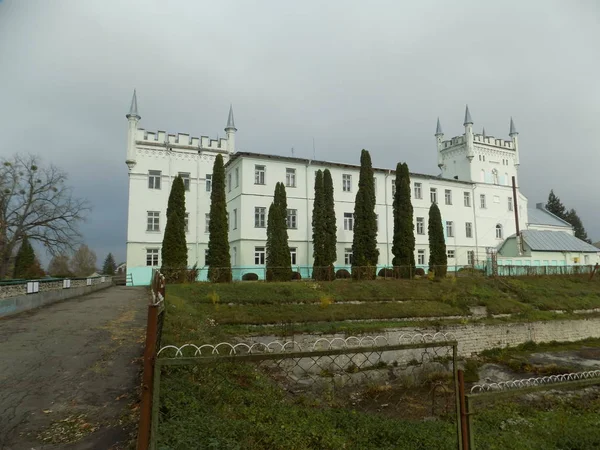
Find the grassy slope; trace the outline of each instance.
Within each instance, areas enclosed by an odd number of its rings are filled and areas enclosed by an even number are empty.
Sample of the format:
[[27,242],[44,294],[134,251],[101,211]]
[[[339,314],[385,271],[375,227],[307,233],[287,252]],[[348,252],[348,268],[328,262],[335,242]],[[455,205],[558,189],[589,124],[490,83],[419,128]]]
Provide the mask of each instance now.
[[[224,284],[199,283],[167,286],[168,322],[166,329],[166,342],[180,342],[192,338],[196,341],[203,336],[214,337],[236,334],[255,334],[277,333],[277,328],[261,326],[293,323],[294,332],[333,332],[338,331],[355,332],[380,330],[384,328],[417,325],[435,325],[440,323],[410,322],[413,317],[442,317],[469,314],[469,306],[485,306],[490,314],[510,313],[515,315],[503,321],[520,321],[582,318],[568,314],[556,315],[549,310],[557,309],[570,310],[600,308],[600,281],[589,282],[586,277],[562,277],[557,276],[513,279],[471,278],[450,278],[438,283],[427,279],[413,280],[383,280],[356,282],[343,280],[327,283],[316,283],[309,281],[278,283],[248,282]],[[205,323],[208,318],[215,320],[219,327],[210,327]],[[373,322],[346,322],[355,319],[369,319]],[[503,319],[485,319],[489,322],[499,322]],[[382,319],[398,319],[394,321],[377,322]]]

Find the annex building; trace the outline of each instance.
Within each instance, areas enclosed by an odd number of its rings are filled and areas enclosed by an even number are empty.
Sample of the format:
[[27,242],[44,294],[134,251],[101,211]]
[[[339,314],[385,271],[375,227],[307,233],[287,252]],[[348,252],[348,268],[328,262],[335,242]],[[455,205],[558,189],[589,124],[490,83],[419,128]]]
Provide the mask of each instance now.
[[[149,284],[152,268],[159,266],[168,197],[173,178],[181,174],[186,190],[186,230],[189,266],[205,267],[208,242],[208,221],[213,163],[217,154],[222,154],[226,162],[226,188],[231,262],[235,280],[251,271],[263,278],[266,258],[266,235],[267,215],[277,181],[285,183],[288,203],[288,233],[292,265],[304,278],[310,276],[313,261],[311,237],[315,171],[329,169],[333,177],[337,231],[337,268],[350,268],[352,258],[353,214],[360,167],[356,165],[240,151],[236,148],[236,130],[233,111],[230,107],[224,138],[217,139],[180,133],[154,132],[139,128],[140,118],[135,91],[129,112],[126,163],[129,170],[129,196],[127,242],[127,271],[135,285]],[[417,265],[426,268],[428,263],[427,217],[431,201],[439,205],[444,224],[449,270],[486,264],[492,256],[499,265],[556,265],[592,264],[598,261],[598,249],[574,237],[571,225],[552,215],[539,204],[530,208],[527,199],[518,188],[519,148],[518,133],[511,118],[508,140],[475,133],[468,106],[464,114],[464,135],[446,138],[438,119],[435,139],[440,176],[410,173],[416,243],[415,258]],[[379,267],[390,267],[392,262],[394,169],[374,168],[378,235]],[[521,233],[516,235],[515,206]],[[515,197],[512,184],[513,176],[517,187]],[[206,279],[206,271],[200,271],[200,279]]]

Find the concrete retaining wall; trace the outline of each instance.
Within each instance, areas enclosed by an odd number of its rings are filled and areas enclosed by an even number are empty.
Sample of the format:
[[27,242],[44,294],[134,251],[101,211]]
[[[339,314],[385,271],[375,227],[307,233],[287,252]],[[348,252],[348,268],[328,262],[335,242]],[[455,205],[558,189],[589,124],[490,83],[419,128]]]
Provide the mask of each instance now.
[[8,316],[56,302],[83,295],[112,286],[112,279],[107,278],[107,281],[94,284],[90,286],[78,286],[67,289],[58,289],[35,293],[22,295],[6,298],[0,298],[0,317]]
[[[526,323],[486,324],[471,324],[447,326],[436,328],[417,328],[409,327],[397,329],[390,329],[381,332],[365,333],[370,336],[384,336],[389,344],[407,343],[411,341],[406,336],[428,333],[432,335],[437,332],[452,333],[456,338],[459,356],[468,357],[487,349],[500,347],[515,346],[530,341],[537,343],[555,341],[565,341],[569,342],[581,340],[588,338],[600,338],[600,318],[591,318],[576,320],[555,320]],[[336,337],[344,339],[349,336],[343,334],[298,334],[293,337],[301,346],[307,348],[318,339],[322,337],[332,339]],[[253,342],[261,342],[267,344],[273,341],[280,341],[282,337],[274,335],[269,335],[249,339]],[[378,344],[384,345],[385,341],[379,339]],[[417,338],[416,342],[420,342]]]

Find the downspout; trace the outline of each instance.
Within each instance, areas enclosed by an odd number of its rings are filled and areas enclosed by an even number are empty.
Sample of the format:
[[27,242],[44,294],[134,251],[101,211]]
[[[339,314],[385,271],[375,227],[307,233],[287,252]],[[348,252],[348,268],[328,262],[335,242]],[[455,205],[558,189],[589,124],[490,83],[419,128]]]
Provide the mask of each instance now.
[[309,179],[308,175],[309,171],[309,167],[311,163],[309,159],[306,165],[305,176],[305,185],[306,207],[306,216],[305,216],[307,220],[306,225],[306,242],[307,248],[306,257],[307,277],[310,270],[311,263],[309,265],[311,237],[310,236],[310,224],[313,222],[308,220],[310,212],[309,189]]
[[385,237],[386,241],[386,246],[387,250],[386,255],[386,266],[389,267],[390,265],[389,257],[390,259],[389,236],[388,203],[388,194],[387,196],[388,188],[388,179],[392,171],[388,169],[388,171],[385,177],[385,187],[384,191],[385,195],[385,213],[386,233]]
[[473,231],[475,239],[475,245],[476,249],[474,253],[474,257],[473,264],[474,266],[477,260],[478,262],[478,253],[479,251],[478,240],[476,212],[476,196],[475,194],[476,184],[473,184],[472,191],[472,196],[473,218]]
[[196,196],[196,216],[195,220],[196,224],[196,233],[195,231],[196,237],[196,264],[199,268],[199,246],[200,248],[199,241],[199,211],[200,201],[199,196],[200,166],[200,152],[198,152],[197,165]]

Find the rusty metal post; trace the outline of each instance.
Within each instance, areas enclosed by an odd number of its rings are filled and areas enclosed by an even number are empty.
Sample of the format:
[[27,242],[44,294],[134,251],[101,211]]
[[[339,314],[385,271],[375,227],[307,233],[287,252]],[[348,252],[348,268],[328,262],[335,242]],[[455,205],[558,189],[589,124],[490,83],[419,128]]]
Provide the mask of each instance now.
[[457,439],[457,448],[460,450],[463,448],[462,445],[463,439],[462,439],[461,416],[460,400],[458,372],[457,361],[457,343],[453,343],[453,374],[455,395],[456,413]]
[[152,395],[153,389],[154,367],[154,363],[156,352],[158,317],[158,305],[149,304],[148,308],[146,342],[145,346],[142,385],[139,426],[138,431],[137,450],[147,450],[149,446],[151,418]]
[[460,396],[460,420],[461,432],[462,450],[469,450],[469,440],[466,409],[465,398],[464,374],[463,370],[458,370],[459,398]]

